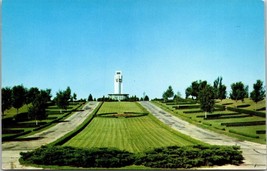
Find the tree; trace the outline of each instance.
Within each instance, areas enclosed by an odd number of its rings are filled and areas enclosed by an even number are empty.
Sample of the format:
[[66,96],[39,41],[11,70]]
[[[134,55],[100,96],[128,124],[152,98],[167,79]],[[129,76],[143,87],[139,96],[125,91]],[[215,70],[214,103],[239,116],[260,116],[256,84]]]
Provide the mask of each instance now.
[[244,84],[241,82],[235,82],[237,83],[233,83],[231,86],[232,92],[230,93],[230,97],[231,99],[236,101],[241,100],[243,101],[246,95],[246,92]]
[[190,95],[193,99],[192,93],[192,89],[193,88],[189,87],[185,90],[186,100]]
[[75,102],[77,100],[77,96],[76,93],[73,93],[73,96],[72,96]]
[[[69,105],[69,101],[71,97],[70,98],[71,94],[71,91],[69,87],[66,87],[68,88],[64,91],[61,91],[57,92],[55,100],[56,103],[59,108],[64,109],[66,110],[68,105]],[[62,109],[60,112],[62,113]]]
[[19,108],[23,106],[24,103],[25,105],[26,95],[26,90],[23,85],[17,85],[19,86],[14,86],[12,89],[12,102],[13,102],[12,106],[17,109],[17,113],[18,115]]
[[222,84],[222,79],[223,79],[222,77],[218,77],[214,82],[213,86],[214,88],[215,98],[218,99],[222,100],[226,98],[226,92],[227,94],[226,90],[226,86]]
[[178,104],[178,102],[182,99],[180,91],[179,93],[178,91],[176,95],[174,95],[174,98],[173,98],[176,104]]
[[214,89],[212,86],[208,85],[206,85],[199,93],[199,99],[201,108],[205,113],[205,118],[207,118],[207,112],[210,113],[212,113],[214,109],[215,100],[215,96]]
[[143,100],[145,101],[149,101],[149,98],[146,94]]
[[169,97],[170,98],[174,96],[174,94],[173,90],[171,86],[169,86],[167,90],[163,93],[163,97],[164,101],[167,101]]
[[93,96],[90,94],[89,93],[88,100],[89,101],[93,101]]
[[[263,86],[263,82],[261,80],[257,80],[255,84],[253,84],[253,90],[250,94],[251,99],[257,104],[257,102],[258,102],[264,99],[265,95],[265,91]],[[256,105],[255,108],[256,110]]]
[[36,99],[37,95],[39,95],[40,92],[38,88],[37,87],[33,87],[29,89],[26,93],[26,101],[25,102],[27,105],[31,103]]
[[8,87],[4,87],[6,88],[2,88],[2,115],[4,115],[4,111],[11,108],[12,106],[12,89]]
[[28,112],[30,116],[34,119],[35,119],[36,123],[37,126],[38,124],[37,120],[45,119],[47,117],[46,110],[45,110],[47,105],[48,99],[48,95],[46,90],[42,90],[36,95],[35,99],[32,102],[32,106],[30,107]]

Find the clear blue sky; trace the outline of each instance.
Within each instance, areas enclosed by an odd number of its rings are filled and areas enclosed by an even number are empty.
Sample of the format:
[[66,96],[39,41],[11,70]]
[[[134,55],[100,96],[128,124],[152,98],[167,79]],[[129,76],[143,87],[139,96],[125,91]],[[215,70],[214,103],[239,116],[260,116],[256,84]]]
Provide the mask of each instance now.
[[116,70],[122,70],[124,78],[124,92],[141,97],[144,91],[151,98],[160,97],[170,84],[175,92],[179,91],[183,95],[187,87],[195,80],[207,80],[211,85],[218,76],[223,76],[223,81],[229,92],[231,83],[240,81],[249,86],[250,90],[257,79],[265,80],[264,31],[264,2],[260,0],[3,0],[2,5],[2,87],[22,84],[27,87],[51,88],[53,95],[59,90],[63,90],[68,86],[81,98],[87,98],[90,93],[95,97],[100,97],[109,93],[113,93],[113,77]]

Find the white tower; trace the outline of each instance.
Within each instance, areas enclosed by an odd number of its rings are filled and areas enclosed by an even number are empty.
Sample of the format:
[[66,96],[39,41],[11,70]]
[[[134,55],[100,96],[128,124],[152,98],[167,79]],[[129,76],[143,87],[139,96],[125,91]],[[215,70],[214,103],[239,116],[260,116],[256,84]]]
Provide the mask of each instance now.
[[114,77],[114,94],[122,94],[122,72],[120,71],[116,71]]

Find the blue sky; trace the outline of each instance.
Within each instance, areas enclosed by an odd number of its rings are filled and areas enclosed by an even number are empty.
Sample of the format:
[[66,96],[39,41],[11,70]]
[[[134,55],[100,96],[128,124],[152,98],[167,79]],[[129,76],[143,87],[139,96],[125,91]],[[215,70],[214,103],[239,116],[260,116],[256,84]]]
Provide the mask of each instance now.
[[170,84],[175,92],[179,91],[183,95],[187,87],[195,80],[207,80],[211,85],[218,76],[223,76],[223,81],[229,92],[231,83],[240,81],[249,86],[250,92],[257,79],[265,80],[264,33],[264,2],[260,0],[3,0],[2,5],[2,87],[22,84],[27,87],[51,88],[53,95],[59,90],[63,90],[68,86],[81,98],[87,98],[90,93],[95,97],[101,97],[113,92],[113,78],[116,70],[121,70],[124,77],[124,92],[141,97],[144,92],[151,98],[160,97]]

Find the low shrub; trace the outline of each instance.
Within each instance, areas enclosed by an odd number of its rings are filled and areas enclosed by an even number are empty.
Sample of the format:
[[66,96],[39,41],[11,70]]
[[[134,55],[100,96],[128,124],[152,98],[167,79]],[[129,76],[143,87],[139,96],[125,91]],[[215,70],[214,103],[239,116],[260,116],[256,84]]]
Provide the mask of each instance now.
[[266,130],[258,130],[257,129],[256,134],[266,134]]
[[101,148],[81,149],[72,147],[50,146],[43,146],[31,152],[25,152],[27,153],[21,152],[20,162],[25,164],[29,164],[48,165],[69,166],[80,167],[100,167],[104,168],[115,167],[121,167],[129,165],[132,165],[134,161],[134,157],[133,153],[128,152],[119,150],[114,148]]
[[265,125],[266,123],[266,121],[250,121],[248,122],[235,122],[225,123],[221,123],[221,125],[228,127],[233,127],[244,126],[248,126],[261,125]]
[[237,108],[241,108],[248,107],[251,105],[249,104],[240,104],[242,105],[237,105]]
[[233,164],[237,165],[242,163],[243,157],[238,147],[234,146],[206,146],[196,145],[194,146],[186,146],[182,147],[174,146],[159,148],[154,149],[143,153],[139,155],[136,159],[135,164],[138,165],[143,165],[148,167],[157,168],[189,168],[203,166],[221,165],[228,164]]
[[264,117],[265,119],[266,115],[264,112],[262,112],[249,110],[237,108],[229,107],[227,107],[227,110],[233,111],[237,112],[242,113],[253,115],[261,117]]
[[252,138],[259,138],[259,136],[257,135],[253,135],[248,133],[242,132],[241,132],[234,130],[230,129],[229,131],[230,133],[234,133],[240,135]]
[[242,163],[243,157],[241,154],[240,148],[236,146],[211,146],[195,145],[193,146],[182,146],[184,147],[173,146],[157,148],[136,154],[114,148],[99,148],[83,149],[71,147],[51,146],[43,146],[33,151],[27,152],[21,152],[21,158],[19,159],[20,163],[25,164],[52,165],[82,167],[99,167],[103,168],[122,167],[132,165],[143,165],[147,167],[158,168],[190,168],[194,167],[218,165],[231,164],[238,165]]

